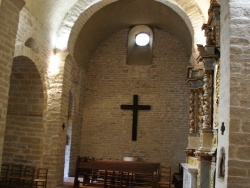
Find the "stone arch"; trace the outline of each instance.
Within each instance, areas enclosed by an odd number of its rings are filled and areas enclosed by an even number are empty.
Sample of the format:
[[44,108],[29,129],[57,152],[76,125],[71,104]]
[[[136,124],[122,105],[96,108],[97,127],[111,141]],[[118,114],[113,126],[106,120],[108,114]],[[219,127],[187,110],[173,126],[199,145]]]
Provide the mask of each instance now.
[[[41,76],[32,60],[25,56],[18,56],[13,59],[13,61],[11,77],[10,81],[13,82],[9,85],[11,85],[10,90],[10,100],[12,100],[11,97],[11,92],[22,92],[17,95],[13,96],[20,99],[18,100],[13,100],[18,103],[12,108],[9,105],[8,111],[11,111],[10,110],[15,113],[17,109],[18,114],[20,113],[24,115],[41,116],[43,116],[44,100],[44,94],[43,90],[44,90],[41,78]],[[27,102],[27,106],[31,107],[31,109],[26,109],[26,108],[21,111],[20,112],[17,106],[19,105],[26,106],[27,98],[32,98],[32,99],[28,104]],[[13,101],[9,101],[9,102],[13,102]],[[21,85],[20,87],[18,86]],[[14,87],[16,88],[11,88]],[[38,104],[39,106],[36,105]]]
[[[118,0],[106,0],[102,1],[98,0],[88,0],[90,1],[83,0],[79,0],[72,8],[64,19],[59,29],[57,42],[56,45],[59,48],[68,48],[69,53],[73,56],[74,47],[77,37],[83,26],[92,15],[99,10],[105,6],[112,3]],[[169,1],[165,0],[156,0],[172,8],[175,12],[179,14],[180,16],[185,22],[190,31],[190,33],[194,35],[193,42],[193,50],[192,48],[194,58],[191,58],[191,61],[193,61],[197,53],[196,44],[200,43],[199,38],[205,36],[201,30],[201,25],[205,22],[204,17],[201,12],[197,4],[194,0],[189,1],[187,4],[185,0],[173,0]]]
[[10,163],[20,163],[24,165],[31,165],[36,167],[40,166],[43,160],[43,154],[44,134],[45,130],[44,126],[44,105],[45,107],[44,98],[44,89],[42,81],[41,76],[34,62],[30,58],[21,55],[14,57],[13,62],[11,75],[10,80],[9,100],[8,104],[7,119],[3,151],[3,161]]
[[44,64],[45,66],[46,64],[46,62],[41,59],[32,49],[26,46],[22,45],[17,45],[15,48],[14,55],[15,56],[13,57],[24,56],[28,58],[34,63],[37,68],[38,71],[41,76],[41,78],[43,86],[44,96],[44,101],[46,105],[47,97],[47,90],[48,86],[46,76],[45,78],[46,72]]
[[194,37],[193,40],[193,52],[196,53],[197,53],[196,43],[197,44],[198,44],[202,41],[200,41],[201,38],[205,39],[204,34],[204,33],[201,29],[201,27],[206,21],[199,7],[195,1],[195,0],[188,1],[188,3],[184,0],[175,0],[170,1],[174,4],[172,4],[165,0],[159,0],[159,2],[161,2],[166,5],[170,7],[178,13],[182,18],[184,20],[190,31],[193,31],[193,33],[192,33]]
[[[48,92],[48,83],[46,75],[47,75],[46,68],[46,62],[39,57],[32,49],[28,47],[23,44],[19,45],[16,45],[15,48],[14,54],[14,58],[22,56],[28,58],[34,65],[40,76],[41,81],[43,89],[43,100],[44,104],[43,106],[42,123],[44,129],[47,125],[47,121],[46,116],[47,112]],[[40,159],[42,160],[44,159]],[[42,165],[42,161],[41,162]]]

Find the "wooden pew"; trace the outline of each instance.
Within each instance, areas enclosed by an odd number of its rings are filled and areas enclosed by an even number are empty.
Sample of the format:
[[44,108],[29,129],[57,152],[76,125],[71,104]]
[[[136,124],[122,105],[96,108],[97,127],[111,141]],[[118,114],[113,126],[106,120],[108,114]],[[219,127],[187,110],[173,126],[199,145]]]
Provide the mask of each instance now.
[[[158,187],[159,175],[159,171],[160,163],[146,162],[129,161],[111,160],[83,160],[79,156],[76,165],[76,170],[74,184],[74,188],[79,188],[79,183],[83,183],[85,186],[98,187]],[[82,182],[79,181],[79,177],[83,178]]]

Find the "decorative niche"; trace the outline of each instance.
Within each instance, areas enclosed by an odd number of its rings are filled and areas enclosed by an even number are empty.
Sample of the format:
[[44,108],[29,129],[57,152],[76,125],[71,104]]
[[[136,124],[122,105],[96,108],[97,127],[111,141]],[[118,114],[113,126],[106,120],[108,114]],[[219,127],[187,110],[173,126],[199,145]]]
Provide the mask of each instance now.
[[36,42],[33,38],[28,38],[25,43],[24,45],[32,50],[36,53],[38,53],[38,46]]

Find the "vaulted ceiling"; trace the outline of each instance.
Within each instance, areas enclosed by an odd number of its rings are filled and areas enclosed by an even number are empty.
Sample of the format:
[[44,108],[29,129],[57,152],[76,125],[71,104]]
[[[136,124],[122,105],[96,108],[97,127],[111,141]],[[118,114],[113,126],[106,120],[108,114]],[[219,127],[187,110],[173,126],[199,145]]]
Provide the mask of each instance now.
[[[67,13],[78,0],[25,0],[26,4],[26,6],[39,21],[44,25],[48,27],[53,26],[55,27],[60,25],[61,22]],[[205,18],[207,19],[207,12],[210,2],[210,0],[194,0],[198,3],[197,4],[203,13]],[[168,1],[172,2],[175,0],[169,0]]]
[[[90,59],[91,54],[82,52],[90,51],[93,52],[96,48],[98,44],[108,37],[122,29],[128,29],[133,26],[140,25],[146,25],[153,28],[155,27],[167,31],[176,36],[180,40],[190,56],[192,52],[192,37],[186,24],[177,13],[170,8],[161,3],[157,2],[153,0],[126,0],[113,3],[106,6],[94,14],[86,23],[79,34],[78,38],[75,45],[74,56],[79,62],[85,62],[86,59]],[[95,44],[93,44],[93,38],[96,40]],[[85,37],[90,36],[92,37]]]
[[60,25],[66,14],[71,8],[78,0],[25,0],[26,4],[25,6],[26,6],[31,12],[44,26],[48,28],[57,29]]
[[[73,56],[79,62],[88,62],[91,55],[100,42],[101,42],[112,34],[122,29],[130,27],[137,24],[146,24],[150,26],[160,28],[176,35],[182,42],[188,53],[192,54],[192,42],[194,33],[191,33],[190,30],[184,20],[172,9],[161,2],[165,2],[172,3],[176,5],[181,4],[186,7],[189,7],[189,1],[183,0],[109,0],[112,2],[93,14],[84,25],[78,35],[73,48],[74,49]],[[101,1],[85,0],[26,0],[26,7],[37,19],[41,23],[51,32],[57,33],[67,14],[76,3],[83,2],[86,4],[93,4]],[[192,6],[196,6],[199,13],[198,15],[205,21],[207,18],[207,11],[210,4],[210,0],[192,0],[193,3]],[[183,7],[178,7],[184,12]],[[199,30],[201,30],[201,25],[199,25]],[[81,48],[81,51],[76,50]]]

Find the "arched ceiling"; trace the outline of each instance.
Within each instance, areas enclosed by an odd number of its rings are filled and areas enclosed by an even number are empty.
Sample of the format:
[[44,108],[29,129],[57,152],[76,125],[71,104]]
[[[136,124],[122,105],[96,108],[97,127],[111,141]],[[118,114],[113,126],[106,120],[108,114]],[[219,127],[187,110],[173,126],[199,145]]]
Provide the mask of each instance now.
[[187,26],[180,16],[170,8],[159,2],[152,0],[127,0],[125,1],[118,1],[110,4],[95,13],[86,23],[83,27],[77,38],[74,50],[74,55],[75,59],[86,67],[88,66],[87,64],[98,44],[100,43],[114,33],[122,29],[128,29],[133,26],[143,24],[152,27],[156,27],[164,30],[176,36],[180,40],[190,56],[192,52],[192,37]]
[[27,9],[38,19],[40,23],[41,23],[47,28],[57,30],[65,16],[70,9],[78,0],[25,0]]
[[[25,6],[29,9],[34,16],[46,27],[48,28],[50,27],[58,29],[57,28],[61,23],[63,19],[67,13],[75,4],[78,0],[25,0],[26,4]],[[209,7],[210,1],[211,0],[194,0],[198,3],[197,4],[203,13],[203,15],[207,20],[207,11]],[[88,2],[87,0],[85,1]]]
[[[190,54],[192,49],[191,45],[193,41],[193,33],[190,33],[190,28],[188,29],[184,21],[179,17],[177,13],[167,6],[157,0],[119,0],[115,2],[107,5],[92,15],[85,24],[79,34],[76,41],[73,54],[75,59],[79,62],[88,62],[90,57],[97,46],[107,37],[121,29],[126,28],[138,24],[145,24],[163,29],[177,36],[181,41],[189,54]],[[68,14],[76,4],[80,2],[85,4],[88,8],[100,0],[26,0],[26,7],[37,19],[41,23],[54,35],[56,36],[63,21],[71,14]],[[198,14],[207,20],[207,11],[210,4],[210,0],[202,0],[202,4],[200,0],[191,0],[197,4],[192,3],[192,6],[196,6],[203,15]],[[188,8],[189,4],[186,0],[161,0],[161,2],[165,1],[171,3],[179,4]],[[179,9],[184,11],[183,6]],[[77,50],[81,48],[81,51]]]

